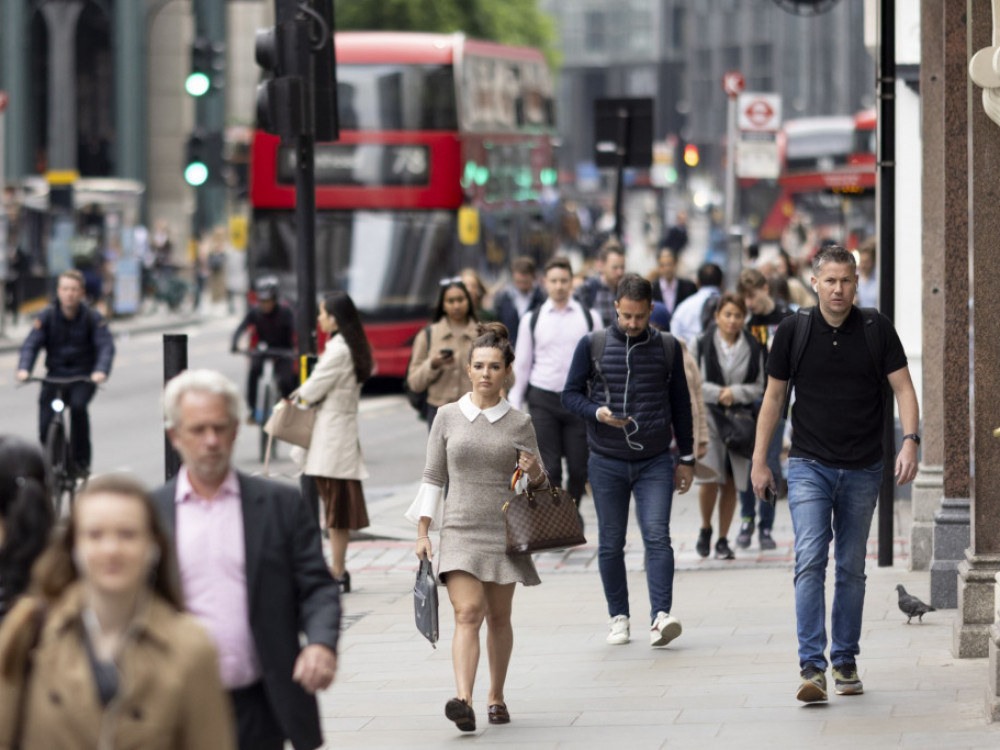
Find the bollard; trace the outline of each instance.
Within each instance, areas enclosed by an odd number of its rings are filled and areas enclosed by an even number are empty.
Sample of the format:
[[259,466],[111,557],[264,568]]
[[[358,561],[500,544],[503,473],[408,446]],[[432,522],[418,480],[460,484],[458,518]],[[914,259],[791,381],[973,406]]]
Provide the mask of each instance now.
[[[188,365],[187,352],[187,334],[163,334],[163,362],[164,384],[177,375],[187,369]],[[165,432],[165,481],[169,481],[178,474],[181,463],[180,456],[174,449],[168,437]]]

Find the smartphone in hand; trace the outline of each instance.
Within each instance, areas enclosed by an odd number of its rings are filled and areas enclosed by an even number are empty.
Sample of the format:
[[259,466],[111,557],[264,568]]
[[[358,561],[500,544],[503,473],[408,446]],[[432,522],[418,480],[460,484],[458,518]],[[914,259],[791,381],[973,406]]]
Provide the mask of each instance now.
[[777,498],[775,490],[769,486],[765,489],[763,500],[771,505],[775,505]]

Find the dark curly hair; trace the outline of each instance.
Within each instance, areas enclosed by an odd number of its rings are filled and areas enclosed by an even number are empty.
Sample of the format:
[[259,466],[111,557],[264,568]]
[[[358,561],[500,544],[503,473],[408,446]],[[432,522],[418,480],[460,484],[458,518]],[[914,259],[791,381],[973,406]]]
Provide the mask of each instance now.
[[500,350],[504,358],[505,366],[509,367],[515,359],[514,350],[509,338],[509,332],[506,326],[499,322],[480,323],[478,327],[478,334],[469,351],[468,364],[471,364],[473,350],[480,348],[490,348]]

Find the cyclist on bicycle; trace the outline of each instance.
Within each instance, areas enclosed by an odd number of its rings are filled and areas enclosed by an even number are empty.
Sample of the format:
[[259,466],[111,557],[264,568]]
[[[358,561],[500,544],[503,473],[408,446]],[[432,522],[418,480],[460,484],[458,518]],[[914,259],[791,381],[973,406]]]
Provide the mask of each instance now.
[[[291,350],[295,348],[295,323],[293,310],[279,300],[279,284],[276,277],[266,276],[256,282],[257,305],[250,309],[233,334],[231,352],[238,352],[238,340],[245,330],[252,327],[259,346],[262,342],[269,349]],[[263,358],[257,356],[251,360],[247,381],[247,401],[250,409],[248,423],[255,423],[254,411],[256,404],[258,382],[263,371],[264,363]],[[290,394],[296,387],[296,376],[292,359],[285,357],[274,358],[275,373],[283,396]]]
[[[55,301],[43,310],[34,321],[33,329],[22,345],[16,379],[23,382],[28,379],[41,349],[46,349],[47,377],[89,376],[91,382],[78,382],[63,386],[64,398],[69,407],[71,416],[71,452],[77,474],[85,475],[89,473],[91,458],[90,428],[87,407],[95,393],[97,385],[106,382],[116,349],[106,321],[99,313],[84,302],[85,282],[83,275],[78,270],[66,270],[59,276]],[[51,403],[60,389],[57,384],[43,383],[39,399],[39,440],[45,445],[49,425],[53,417]]]

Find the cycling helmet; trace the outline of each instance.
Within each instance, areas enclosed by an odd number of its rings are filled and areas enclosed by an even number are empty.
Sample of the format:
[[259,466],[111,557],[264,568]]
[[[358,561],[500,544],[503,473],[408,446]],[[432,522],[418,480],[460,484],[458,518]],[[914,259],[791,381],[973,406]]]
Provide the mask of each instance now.
[[279,283],[277,278],[273,276],[266,276],[258,279],[255,285],[258,300],[276,300],[278,297],[279,287]]

